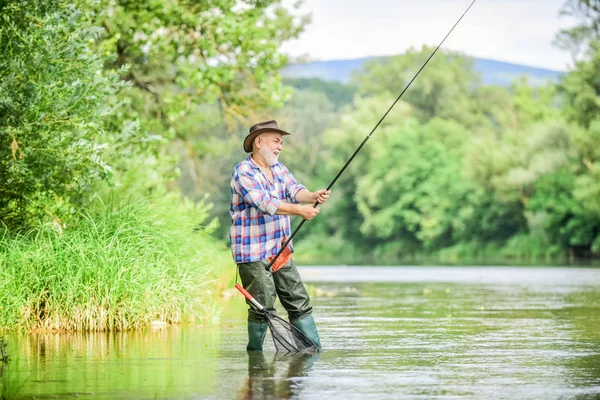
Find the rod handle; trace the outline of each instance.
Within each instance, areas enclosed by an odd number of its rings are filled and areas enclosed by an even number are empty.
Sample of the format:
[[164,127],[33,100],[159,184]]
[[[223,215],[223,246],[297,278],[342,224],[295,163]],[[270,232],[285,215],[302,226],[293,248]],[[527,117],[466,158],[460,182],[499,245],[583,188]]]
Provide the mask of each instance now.
[[248,300],[251,300],[253,297],[244,289],[240,283],[236,283],[238,284],[235,284],[235,288],[239,290]]
[[235,288],[239,290],[242,293],[246,299],[250,301],[257,309],[262,311],[265,308],[255,299],[254,299],[252,295],[243,288],[241,284],[237,283],[236,285],[235,283]]

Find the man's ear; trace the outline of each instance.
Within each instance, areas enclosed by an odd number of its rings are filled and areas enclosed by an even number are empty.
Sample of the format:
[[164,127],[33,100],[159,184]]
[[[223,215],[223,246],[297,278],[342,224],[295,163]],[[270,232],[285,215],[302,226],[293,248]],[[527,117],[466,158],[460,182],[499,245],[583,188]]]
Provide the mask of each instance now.
[[254,139],[253,148],[255,149],[259,149],[261,144],[260,135],[259,135]]

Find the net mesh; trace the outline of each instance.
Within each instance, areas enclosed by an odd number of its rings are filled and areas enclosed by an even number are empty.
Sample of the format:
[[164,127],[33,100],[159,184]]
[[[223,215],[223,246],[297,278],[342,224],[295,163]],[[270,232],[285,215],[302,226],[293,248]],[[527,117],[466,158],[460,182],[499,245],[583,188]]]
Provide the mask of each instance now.
[[277,352],[280,353],[311,353],[313,354],[319,352],[317,345],[301,331],[287,321],[272,313],[266,313],[267,320],[269,325],[272,338]]

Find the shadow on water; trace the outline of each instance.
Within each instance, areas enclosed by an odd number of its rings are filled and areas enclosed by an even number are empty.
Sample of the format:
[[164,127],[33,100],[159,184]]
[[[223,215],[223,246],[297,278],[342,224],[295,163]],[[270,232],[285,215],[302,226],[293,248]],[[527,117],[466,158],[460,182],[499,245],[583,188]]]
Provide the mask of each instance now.
[[262,352],[248,351],[248,377],[245,384],[239,393],[238,399],[253,399],[276,398],[280,399],[297,398],[301,393],[303,389],[303,379],[313,367],[313,363],[319,359],[319,354],[297,354],[281,356],[276,354],[270,361],[266,361],[271,358]]

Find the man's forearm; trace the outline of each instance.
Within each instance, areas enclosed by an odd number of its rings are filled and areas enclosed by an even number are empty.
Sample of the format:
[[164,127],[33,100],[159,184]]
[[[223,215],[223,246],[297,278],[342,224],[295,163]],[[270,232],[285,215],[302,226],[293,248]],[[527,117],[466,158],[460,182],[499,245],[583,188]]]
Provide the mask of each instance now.
[[306,189],[301,189],[296,195],[296,201],[300,203],[312,203],[316,201],[314,198],[314,194],[308,190]]
[[303,219],[311,221],[319,212],[319,208],[306,204],[292,204],[285,202],[281,201],[277,210],[274,214],[283,215],[296,215],[301,216]]
[[285,202],[282,201],[279,205],[279,206],[275,214],[282,215],[300,215],[300,208],[301,206],[297,204],[292,204]]
[[[292,204],[281,201],[275,214],[282,215],[298,215],[307,220],[312,220],[320,211],[318,207],[310,204]],[[316,202],[323,203],[328,199],[330,191],[324,189],[312,192],[306,189],[301,189],[296,195],[295,200],[299,203],[314,203]]]

